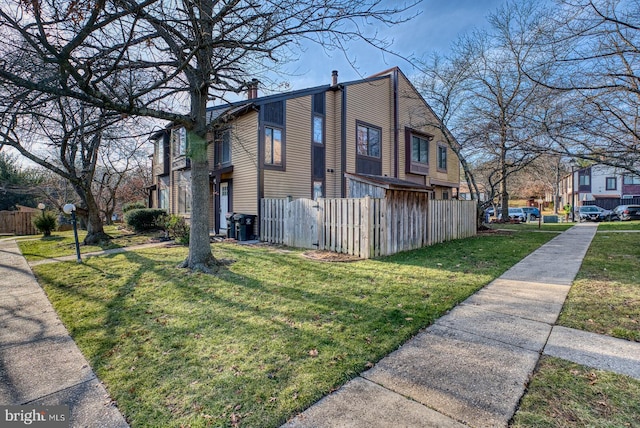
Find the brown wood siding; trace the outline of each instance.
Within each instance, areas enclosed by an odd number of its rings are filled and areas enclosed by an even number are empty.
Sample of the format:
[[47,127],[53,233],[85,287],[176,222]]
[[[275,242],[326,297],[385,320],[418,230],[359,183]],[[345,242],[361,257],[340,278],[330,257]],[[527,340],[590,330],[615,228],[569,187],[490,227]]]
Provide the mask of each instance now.
[[356,173],[356,120],[362,121],[381,128],[382,132],[381,147],[382,174],[391,176],[393,172],[393,107],[392,100],[393,92],[391,78],[349,85],[347,89],[346,148],[347,157],[346,172]]
[[233,181],[232,190],[233,211],[238,213],[257,214],[258,208],[258,201],[257,203],[258,191],[257,186],[258,180],[257,165],[258,116],[258,112],[252,112],[237,119],[232,128],[231,141],[232,149]]
[[[340,197],[340,186],[339,173],[340,165],[339,161],[340,147],[340,137],[339,133],[340,121],[340,116],[337,115],[340,105],[341,95],[341,91],[329,91],[325,93],[325,132],[326,156],[325,197],[330,198]],[[333,169],[333,172],[328,171]]]
[[296,198],[311,198],[311,148],[312,96],[306,96],[286,100],[286,124],[285,139],[286,171],[270,170],[264,170],[264,198],[281,198],[289,196]]
[[[429,177],[438,180],[459,183],[460,169],[458,159],[453,151],[447,147],[447,173],[437,171],[437,143],[442,142],[446,145],[442,132],[431,124],[436,123],[437,119],[431,110],[425,104],[423,100],[408,81],[399,72],[399,126],[402,131],[406,126],[434,136],[429,145]],[[411,174],[406,174],[406,162],[405,139],[402,132],[399,141],[399,178],[411,180],[411,179],[420,176],[411,176]],[[436,196],[441,197],[441,192]],[[451,191],[449,195],[451,198]]]
[[343,172],[341,162],[341,154],[342,142],[341,138],[342,104],[342,98],[343,92],[339,90],[327,92],[326,114],[327,116],[327,168],[333,169],[333,173],[327,172],[327,198],[334,198],[341,197],[341,188]]

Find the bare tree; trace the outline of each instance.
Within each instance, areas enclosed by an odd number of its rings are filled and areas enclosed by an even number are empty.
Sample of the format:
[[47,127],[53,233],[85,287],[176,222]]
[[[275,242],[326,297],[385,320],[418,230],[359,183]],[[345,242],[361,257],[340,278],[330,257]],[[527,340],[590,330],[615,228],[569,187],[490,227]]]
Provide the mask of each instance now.
[[[482,214],[495,195],[490,196],[489,201],[480,202],[480,190],[471,164],[467,159],[474,156],[474,141],[470,136],[474,134],[469,132],[468,124],[465,120],[463,111],[472,96],[471,87],[472,78],[471,71],[471,65],[465,58],[454,55],[445,57],[438,54],[432,54],[428,61],[422,61],[420,65],[420,73],[416,78],[416,86],[429,105],[433,108],[435,116],[421,115],[427,122],[416,124],[439,130],[442,134],[446,143],[459,159],[465,179],[470,190],[472,200],[478,200],[478,228],[482,226]],[[451,130],[456,134],[455,138]]]
[[[70,97],[104,109],[131,115],[153,117],[170,121],[188,129],[188,155],[191,160],[192,211],[189,255],[184,266],[207,272],[216,265],[211,251],[208,234],[208,183],[206,106],[212,100],[225,100],[225,94],[242,90],[251,77],[258,77],[294,55],[295,49],[304,39],[320,43],[328,49],[344,49],[351,40],[360,39],[387,50],[390,44],[376,37],[375,24],[394,25],[412,17],[406,13],[414,3],[386,7],[382,0],[286,0],[257,2],[250,0],[205,0],[189,1],[141,0],[71,2],[4,0],[0,12],[0,25],[6,42],[1,49],[0,85],[5,85],[17,98],[33,92]],[[34,70],[33,64],[47,64]],[[39,60],[25,61],[25,56]]]
[[[112,224],[112,217],[117,207],[125,203],[145,200],[148,193],[147,187],[151,184],[150,167],[148,160],[148,152],[143,147],[149,144],[144,137],[134,135],[142,129],[117,130],[117,134],[109,135],[110,144],[106,145],[100,153],[99,165],[94,176],[93,191],[96,197],[100,211],[106,224]],[[138,121],[134,122],[139,125]]]
[[456,135],[458,144],[450,145],[456,152],[461,160],[467,182],[474,193],[479,194],[476,178],[482,177],[484,187],[489,194],[489,203],[500,197],[504,219],[508,214],[508,185],[509,177],[524,168],[539,156],[539,145],[545,130],[539,116],[545,113],[550,92],[524,75],[518,66],[521,61],[533,53],[530,43],[536,29],[539,17],[538,9],[528,2],[506,4],[489,17],[490,28],[482,31],[477,30],[460,38],[455,44],[450,55],[446,58],[434,57],[426,66],[419,86],[427,99],[436,109]]
[[[522,61],[522,69],[533,79],[556,91],[557,107],[546,123],[555,144],[548,149],[560,155],[581,158],[625,169],[633,173],[640,174],[640,38],[640,0],[605,0],[596,2],[591,0],[559,0],[548,20],[539,25],[540,36],[534,45],[538,54]],[[538,71],[544,68],[548,71],[542,74]]]
[[111,143],[111,153],[115,152],[114,133],[116,128],[121,128],[124,121],[121,117],[95,107],[87,106],[71,98],[54,98],[47,101],[38,96],[35,103],[27,98],[16,103],[13,109],[6,109],[1,113],[5,126],[0,129],[0,138],[5,145],[12,147],[25,157],[65,179],[72,185],[80,200],[78,212],[86,225],[87,231],[84,244],[93,244],[110,238],[105,233],[98,203],[94,189],[94,181],[101,153],[104,147]]

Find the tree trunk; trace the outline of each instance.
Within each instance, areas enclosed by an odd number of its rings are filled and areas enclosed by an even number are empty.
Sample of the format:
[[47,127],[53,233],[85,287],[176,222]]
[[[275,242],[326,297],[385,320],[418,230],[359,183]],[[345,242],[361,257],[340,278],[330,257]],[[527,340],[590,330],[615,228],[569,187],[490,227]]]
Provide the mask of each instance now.
[[83,242],[84,245],[88,245],[97,244],[112,238],[104,232],[103,223],[100,214],[99,208],[89,185],[88,189],[84,188],[81,183],[72,183],[76,191],[86,208],[86,215],[80,217],[85,219],[86,223],[87,234]]
[[104,232],[103,224],[99,209],[95,200],[90,192],[85,193],[85,203],[87,207],[87,234],[83,242],[84,245],[98,244],[99,243],[111,239],[111,237]]
[[191,158],[191,178],[192,200],[192,210],[189,243],[189,256],[183,266],[196,271],[211,273],[216,270],[217,263],[212,253],[210,244],[209,231],[209,185],[208,164],[207,160],[197,160],[198,155]]

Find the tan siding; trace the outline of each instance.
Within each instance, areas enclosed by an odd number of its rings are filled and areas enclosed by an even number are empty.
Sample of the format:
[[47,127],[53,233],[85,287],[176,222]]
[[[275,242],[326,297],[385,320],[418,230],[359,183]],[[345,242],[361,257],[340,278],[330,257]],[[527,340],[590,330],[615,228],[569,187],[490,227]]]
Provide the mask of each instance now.
[[264,170],[264,189],[266,198],[279,198],[289,196],[296,198],[308,198],[312,197],[311,186],[311,134],[312,112],[312,96],[306,96],[286,100],[285,163],[286,171]]
[[[406,126],[434,136],[429,146],[429,177],[438,180],[458,183],[459,181],[460,168],[458,160],[454,152],[449,148],[447,148],[447,173],[437,172],[437,143],[442,141],[446,146],[446,141],[441,131],[434,126],[438,120],[419,95],[402,74],[399,74],[399,128],[401,131],[399,141],[399,167],[400,165],[399,177],[403,179],[411,179],[419,176],[406,177],[406,161],[404,128]],[[441,197],[441,191],[436,195]]]
[[391,79],[384,79],[350,85],[346,88],[347,92],[346,142],[347,156],[346,172],[356,173],[356,121],[359,120],[378,127],[382,129],[381,155],[383,175],[392,175],[393,155],[393,110],[390,96],[392,92]]
[[258,114],[256,111],[238,118],[232,128],[232,163],[234,168],[233,173],[232,190],[232,208],[234,212],[253,214],[257,214],[258,209],[257,198],[257,164]]

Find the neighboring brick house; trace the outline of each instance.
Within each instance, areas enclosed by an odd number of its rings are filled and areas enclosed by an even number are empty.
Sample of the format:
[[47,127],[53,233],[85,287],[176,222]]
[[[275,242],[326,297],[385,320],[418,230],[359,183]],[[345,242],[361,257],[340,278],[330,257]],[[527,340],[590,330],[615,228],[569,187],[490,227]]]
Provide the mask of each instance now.
[[[334,71],[331,84],[292,92],[262,97],[257,97],[257,81],[250,85],[247,100],[228,105],[209,108],[210,121],[215,121],[209,152],[211,199],[210,223],[212,231],[225,231],[226,225],[225,213],[232,212],[259,215],[260,199],[265,198],[334,198],[347,196],[345,173],[375,175],[394,178],[417,184],[430,192],[432,198],[448,199],[459,193],[459,161],[435,125],[440,122],[420,94],[397,67],[367,78],[340,84]],[[165,208],[171,213],[190,217],[190,166],[186,157],[187,135],[184,128],[169,128],[154,135],[153,182],[150,206]]]
[[640,198],[640,176],[631,174],[622,169],[600,164],[595,164],[587,167],[574,170],[573,175],[569,174],[562,178],[559,186],[562,206],[566,204],[572,204],[572,199],[577,207],[587,202],[592,202],[603,207],[614,206],[620,203],[620,199]]

